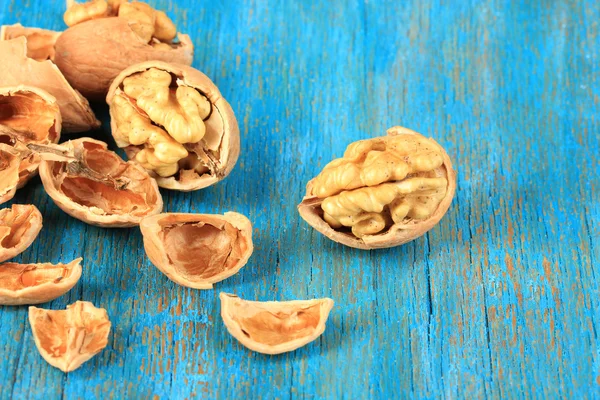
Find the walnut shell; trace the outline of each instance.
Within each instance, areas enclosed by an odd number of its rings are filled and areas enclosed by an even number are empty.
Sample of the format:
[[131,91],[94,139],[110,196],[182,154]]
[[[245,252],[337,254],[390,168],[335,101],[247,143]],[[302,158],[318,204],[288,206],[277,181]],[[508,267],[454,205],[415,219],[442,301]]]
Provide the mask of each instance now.
[[329,298],[278,302],[274,301],[264,302],[243,300],[234,294],[220,293],[222,319],[230,334],[246,347],[257,352],[267,354],[278,354],[295,350],[315,340],[324,332],[329,314],[334,304],[333,300]]
[[37,237],[42,228],[42,216],[38,209],[33,205],[24,205],[14,204],[9,208],[0,209],[0,262],[3,262],[20,254],[28,248]]
[[7,263],[0,265],[0,305],[15,305],[38,304],[47,302],[55,299],[63,295],[73,288],[81,277],[82,269],[80,263],[83,258],[79,258],[67,264],[53,264],[49,263],[31,264],[27,264]]
[[[151,150],[155,147],[147,141],[141,144],[131,140],[132,132],[119,126],[119,108],[116,99],[122,97],[135,106],[136,100],[124,94],[123,89],[124,80],[139,73],[151,70],[165,71],[171,74],[176,84],[195,89],[207,99],[210,104],[210,114],[204,122],[206,133],[200,141],[195,143],[184,143],[185,150],[190,155],[184,159],[180,159],[177,172],[170,176],[161,176],[153,173],[160,187],[170,189],[182,191],[190,191],[205,188],[222,180],[231,172],[237,161],[240,150],[240,140],[238,124],[231,106],[222,96],[218,89],[210,79],[200,71],[185,65],[173,64],[157,61],[151,61],[134,65],[121,72],[113,82],[107,96],[106,100],[110,108],[112,134],[118,146],[123,147],[130,159],[138,159],[138,153]],[[137,107],[139,117],[149,119],[146,113]],[[173,142],[172,133],[165,130],[164,134]],[[153,126],[161,125],[153,121]]]
[[36,28],[24,27],[19,23],[11,25],[3,25],[0,29],[0,40],[9,40],[24,36],[27,40],[27,57],[31,58],[38,61],[53,60],[55,52],[54,45],[61,32]]
[[126,19],[114,17],[89,20],[73,26],[64,31],[56,42],[55,49],[56,53],[55,60],[56,64],[74,88],[90,99],[100,99],[105,96],[113,79],[123,70],[131,65],[150,60],[158,60],[191,65],[193,58],[193,45],[188,35],[178,34],[179,43],[171,45],[166,50],[163,46],[155,47],[145,41],[136,34]]
[[21,159],[21,152],[20,152],[11,146],[1,143],[0,144],[0,204],[1,204],[10,200],[14,197],[19,183],[19,174]]
[[[323,171],[330,171],[337,168],[336,175],[324,176],[323,172],[307,184],[305,197],[297,208],[303,219],[318,231],[332,240],[354,248],[365,249],[387,248],[400,245],[420,237],[436,225],[448,210],[456,189],[456,175],[449,157],[442,147],[432,139],[428,139],[416,132],[402,127],[395,127],[388,130],[386,137],[365,140],[353,143],[349,146],[344,157],[333,161],[325,167]],[[405,194],[406,199],[413,196],[423,202],[422,206],[436,206],[421,219],[407,216],[398,221],[389,216],[385,215],[386,225],[379,234],[365,234],[359,237],[346,226],[356,223],[360,223],[362,213],[368,218],[370,214],[390,214],[391,202],[378,203],[376,188],[391,184],[401,185],[403,181],[420,179],[433,180],[444,187],[432,194],[413,193]],[[386,162],[381,155],[386,155],[386,143],[403,135],[416,142],[414,149],[418,151],[433,151],[437,162],[436,167],[429,170],[417,168],[416,172],[410,172],[412,154],[396,154]],[[355,213],[345,217],[346,227],[323,211],[323,204],[327,201],[331,205],[341,208],[345,207]],[[409,173],[398,179],[393,179],[393,174],[400,170]],[[424,166],[433,165],[425,156],[418,159]],[[319,192],[317,196],[314,185],[319,178]],[[360,197],[360,201],[348,197],[347,193]],[[368,208],[380,208],[376,210],[364,210],[364,204]],[[435,196],[434,202],[428,202],[430,196]],[[347,182],[350,177],[356,177],[352,182]],[[332,227],[334,223],[341,226]],[[397,196],[394,201],[400,200]]]
[[107,149],[106,143],[89,138],[82,138],[66,142],[58,146],[29,146],[39,152],[42,157],[40,165],[40,177],[47,193],[61,209],[71,216],[89,224],[105,227],[131,227],[139,224],[143,217],[159,213],[162,209],[163,203],[156,181],[141,167],[131,162],[125,162],[115,153]]
[[51,365],[65,372],[70,372],[78,368],[107,346],[111,325],[105,309],[95,307],[91,302],[79,301],[67,306],[67,310],[48,310],[29,306],[29,319],[35,344],[42,357]]
[[0,41],[0,53],[2,57],[0,61],[0,86],[7,86],[26,85],[30,87],[36,87],[46,91],[54,97],[59,106],[62,118],[62,128],[68,132],[82,132],[99,127],[100,123],[95,117],[87,100],[71,87],[58,68],[49,60],[40,62],[27,57],[27,40],[24,36],[12,40]]
[[151,262],[172,281],[183,286],[199,289],[211,289],[214,283],[219,282],[237,273],[247,262],[253,251],[251,222],[244,216],[233,212],[228,212],[223,215],[168,213],[151,216],[143,219],[140,226],[144,241],[144,248]]
[[[59,107],[54,97],[42,89],[20,85],[15,87],[0,87],[0,142],[13,147],[18,153],[18,172],[19,178],[16,188],[22,188],[38,171],[39,157],[26,148],[26,144],[47,144],[59,142],[62,121]],[[4,173],[0,172],[0,177]]]

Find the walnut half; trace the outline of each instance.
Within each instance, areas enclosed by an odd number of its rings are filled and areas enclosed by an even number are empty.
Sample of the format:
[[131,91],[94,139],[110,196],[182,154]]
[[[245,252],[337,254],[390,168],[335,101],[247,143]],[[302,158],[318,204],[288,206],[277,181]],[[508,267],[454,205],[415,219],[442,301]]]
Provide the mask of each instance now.
[[334,304],[333,300],[329,298],[276,302],[278,301],[262,302],[244,300],[235,295],[224,293],[220,293],[222,319],[230,334],[246,347],[254,351],[266,354],[278,354],[295,350],[315,340],[324,332],[327,319]]
[[351,247],[362,249],[382,248],[400,245],[421,236],[439,222],[450,206],[456,188],[456,178],[450,159],[442,147],[434,141],[406,128],[395,127],[388,130],[388,136],[354,142],[349,145],[343,157],[327,164],[320,174],[308,183],[306,195],[298,207],[300,215],[313,227],[331,239]]
[[106,347],[111,326],[105,309],[95,307],[91,302],[79,301],[67,306],[67,310],[50,310],[38,308],[33,306],[29,306],[29,319],[35,344],[43,358],[51,365],[65,372],[70,372],[78,368]]
[[201,72],[189,66],[153,61],[132,66],[123,71],[113,82],[106,99],[110,109],[112,134],[118,146],[124,148],[129,158],[136,161],[155,176],[160,187],[183,191],[202,189],[224,179],[232,170],[237,160],[240,149],[239,129],[232,109],[211,80]]
[[146,252],[152,263],[171,280],[178,284],[197,289],[211,289],[214,283],[221,281],[235,274],[246,264],[253,250],[251,222],[244,216],[233,212],[228,212],[223,215],[171,213],[161,214],[144,218],[140,225]]
[[37,237],[42,228],[42,216],[38,209],[33,205],[24,205],[14,204],[9,208],[0,209],[0,262],[3,262],[18,255],[28,248]]

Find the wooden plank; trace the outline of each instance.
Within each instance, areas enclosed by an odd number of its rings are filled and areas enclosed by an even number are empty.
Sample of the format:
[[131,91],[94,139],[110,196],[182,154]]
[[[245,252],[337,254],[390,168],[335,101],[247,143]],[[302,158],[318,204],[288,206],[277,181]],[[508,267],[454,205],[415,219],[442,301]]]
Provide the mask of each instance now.
[[[45,306],[58,310],[81,298],[107,309],[114,327],[107,349],[68,376],[47,365],[34,348],[25,307],[0,307],[0,398],[94,398],[98,397],[221,398],[516,398],[597,397],[600,389],[599,331],[600,187],[600,65],[598,61],[600,5],[595,1],[513,2],[494,0],[462,2],[409,1],[347,2],[207,1],[149,1],[168,11],[182,31],[191,34],[196,47],[194,66],[211,76],[237,113],[244,147],[236,169],[223,183],[196,193],[163,192],[167,211],[212,212],[237,211],[249,216],[254,225],[255,252],[245,269],[208,291],[196,291],[173,284],[146,259],[139,229],[108,230],[88,226],[67,216],[46,196],[37,177],[18,193],[14,202],[37,204],[44,216],[44,229],[33,246],[16,260],[58,262],[84,256],[82,280],[71,292]],[[442,222],[423,238],[394,249],[366,252],[338,246],[307,226],[297,215],[296,206],[303,196],[305,183],[352,141],[384,134],[386,127],[401,124],[433,137],[446,148],[458,169],[458,192],[452,207]],[[337,302],[324,335],[314,343],[295,352],[273,357],[250,352],[229,336],[219,317],[218,291],[232,292],[249,299],[276,300],[330,296]],[[0,24],[18,23],[62,30],[62,1],[9,1],[0,8]],[[104,127],[91,135],[111,143],[106,106],[94,104]]]

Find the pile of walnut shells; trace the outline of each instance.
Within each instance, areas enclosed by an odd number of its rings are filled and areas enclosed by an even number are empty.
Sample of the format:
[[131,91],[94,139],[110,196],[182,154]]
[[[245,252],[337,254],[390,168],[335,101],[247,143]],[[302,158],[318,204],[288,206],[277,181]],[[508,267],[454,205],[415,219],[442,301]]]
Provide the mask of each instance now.
[[[64,19],[69,29],[57,32],[17,25],[1,27],[0,50],[5,57],[0,61],[0,204],[8,201],[38,172],[46,192],[64,212],[88,224],[109,228],[140,226],[148,259],[174,283],[196,289],[211,289],[213,285],[239,272],[253,253],[252,225],[246,216],[230,211],[222,215],[163,213],[163,202],[159,188],[183,191],[200,190],[223,180],[235,166],[240,150],[240,134],[234,111],[208,76],[191,67],[194,49],[189,36],[179,33],[168,15],[142,2],[122,0],[92,0],[80,3],[69,0]],[[343,158],[332,161],[307,186],[306,196],[298,207],[300,215],[319,232],[347,246],[368,249],[397,246],[419,237],[438,223],[450,206],[457,180],[446,151],[433,140],[404,128],[394,127],[383,137],[351,143]],[[323,333],[334,300],[328,298],[279,302],[256,302],[221,292],[221,316],[229,332],[246,347],[257,352],[275,354],[294,350],[316,339]],[[66,372],[75,369],[106,347],[111,326],[106,311],[88,302],[77,301],[65,310],[46,310],[30,306],[29,317],[36,346],[48,363]],[[79,281],[82,271],[80,258],[67,264],[36,263],[32,264],[5,263],[0,266],[0,305],[32,305],[46,302],[65,294]],[[0,211],[0,263],[12,259],[30,246],[42,228],[42,216],[34,205],[13,205]],[[110,109],[112,138],[128,157],[125,161],[100,140],[80,136],[58,144],[61,133],[83,132],[100,126],[87,101],[105,97]]]

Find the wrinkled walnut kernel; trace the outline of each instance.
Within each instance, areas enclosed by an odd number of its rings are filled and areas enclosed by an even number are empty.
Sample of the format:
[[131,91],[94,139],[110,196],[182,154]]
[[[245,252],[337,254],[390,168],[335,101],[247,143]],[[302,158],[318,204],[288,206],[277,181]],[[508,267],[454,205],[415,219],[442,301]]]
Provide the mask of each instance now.
[[39,153],[43,159],[40,165],[40,176],[47,193],[63,211],[76,218],[90,224],[107,227],[127,227],[137,225],[143,217],[159,213],[162,209],[162,199],[155,182],[144,169],[130,162],[125,162],[115,153],[108,150],[105,143],[89,138],[82,138],[67,142],[59,146],[29,146],[29,148]]
[[210,289],[215,283],[235,274],[245,265],[253,250],[252,237],[252,228],[249,220],[241,214],[230,212],[221,215],[169,213],[144,218],[140,225],[146,252],[152,263],[173,281],[181,285],[199,289]]
[[18,255],[27,249],[34,242],[42,227],[42,216],[38,209],[33,205],[24,205],[14,204],[9,208],[0,209],[0,263]]
[[105,309],[97,308],[90,302],[79,301],[67,306],[67,310],[48,310],[35,307],[29,307],[29,319],[35,344],[43,358],[51,365],[65,372],[70,372],[76,369],[106,347],[111,326]]
[[112,133],[119,147],[124,147],[129,158],[134,160],[156,176],[159,186],[184,191],[201,189],[217,182],[227,176],[235,164],[239,153],[239,130],[231,107],[221,96],[218,90],[206,76],[190,67],[156,62],[147,62],[132,67],[122,72],[114,81],[107,97],[110,108]]
[[364,249],[395,246],[411,240],[423,234],[437,223],[448,209],[455,190],[455,175],[446,152],[432,139],[428,139],[417,133],[400,127],[388,130],[388,136],[355,142],[348,146],[343,158],[332,161],[307,186],[307,193],[299,208],[300,215],[315,228],[334,240],[350,246]]
[[324,332],[329,313],[335,303],[329,298],[280,302],[268,302],[248,301],[231,294],[220,293],[221,305],[221,316],[229,332],[245,346],[254,351],[267,354],[277,354],[292,351],[313,341]]
[[68,264],[52,264],[48,263],[38,264],[27,264],[7,263],[0,265],[0,305],[13,305],[38,304],[50,301],[63,295],[71,289],[78,281],[81,275],[81,257]]

